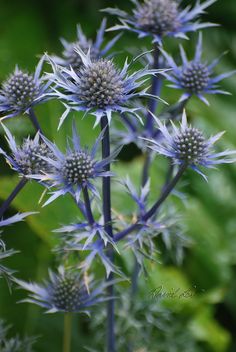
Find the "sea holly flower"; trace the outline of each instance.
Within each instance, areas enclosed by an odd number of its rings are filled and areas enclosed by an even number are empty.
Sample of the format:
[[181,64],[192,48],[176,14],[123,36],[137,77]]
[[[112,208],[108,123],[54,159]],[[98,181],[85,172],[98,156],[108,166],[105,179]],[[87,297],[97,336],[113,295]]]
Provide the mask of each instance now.
[[90,152],[87,148],[83,149],[81,148],[79,135],[77,133],[75,125],[73,125],[73,131],[72,143],[68,140],[66,153],[64,154],[60,151],[56,145],[49,141],[46,137],[42,136],[44,142],[51,152],[53,156],[45,157],[41,155],[41,159],[47,162],[51,167],[51,171],[42,173],[38,175],[32,173],[31,177],[40,181],[49,181],[50,186],[57,189],[49,198],[44,205],[47,205],[60,196],[70,193],[75,198],[77,202],[79,202],[82,189],[86,187],[89,190],[95,195],[99,197],[99,194],[91,181],[99,177],[109,177],[113,175],[110,171],[105,171],[105,166],[111,163],[114,158],[118,155],[120,148],[113,152],[109,157],[100,161],[94,160],[100,143],[104,134],[104,129],[100,134]]
[[194,7],[188,6],[186,8],[182,9],[178,0],[146,0],[142,1],[136,0],[131,0],[134,5],[133,13],[131,14],[116,8],[107,8],[102,11],[118,16],[121,23],[109,29],[112,30],[126,30],[134,32],[138,34],[140,38],[148,36],[152,36],[154,42],[161,43],[164,36],[177,37],[186,39],[186,33],[207,27],[213,26],[216,24],[204,23],[200,23],[197,21],[200,15],[204,13],[206,8],[212,4],[217,0],[210,0],[200,3],[200,1],[196,2]]
[[50,96],[48,95],[49,91],[50,82],[46,80],[45,76],[43,74],[40,78],[43,64],[45,60],[45,55],[40,60],[35,70],[34,75],[20,69],[16,66],[15,70],[9,77],[2,85],[0,92],[0,112],[3,116],[1,120],[13,117],[24,113],[28,113],[32,107],[49,99]]
[[153,115],[158,125],[163,138],[159,141],[152,139],[147,139],[149,147],[154,151],[171,159],[173,164],[184,165],[190,167],[207,179],[205,175],[200,171],[199,167],[202,166],[208,168],[213,168],[215,165],[227,163],[233,163],[236,159],[229,156],[236,155],[236,150],[230,151],[228,150],[216,153],[214,150],[214,144],[220,139],[224,132],[221,132],[209,138],[210,139],[205,138],[202,132],[196,128],[188,125],[186,115],[184,110],[182,117],[182,120],[179,127],[178,127],[172,123],[172,132],[168,131],[167,127],[157,118]]
[[173,83],[170,87],[180,89],[184,91],[180,99],[180,101],[186,100],[192,96],[195,95],[205,103],[209,105],[208,100],[203,96],[206,94],[231,94],[218,88],[218,84],[220,81],[234,74],[236,71],[232,71],[215,76],[213,76],[213,71],[214,67],[219,63],[220,58],[218,58],[212,62],[213,63],[208,64],[202,60],[202,34],[200,33],[193,60],[188,61],[186,54],[182,46],[180,46],[180,52],[182,60],[182,65],[180,66],[177,65],[172,57],[166,52],[163,49],[162,52],[166,59],[171,69],[170,73],[166,72],[164,74],[169,81]]
[[82,51],[86,53],[90,50],[91,61],[95,61],[106,55],[113,46],[121,36],[120,34],[116,36],[103,47],[105,28],[106,30],[106,23],[108,22],[104,18],[98,31],[96,39],[94,42],[86,37],[82,30],[81,26],[77,24],[77,40],[74,42],[69,42],[64,39],[60,39],[64,48],[62,55],[62,57],[58,57],[54,56],[52,58],[55,63],[67,67],[73,67],[74,70],[77,71],[83,63],[81,58],[79,54],[75,50],[76,47],[80,47]]
[[48,313],[62,312],[87,313],[92,306],[107,300],[105,288],[114,282],[104,282],[97,284],[91,277],[83,275],[77,271],[66,269],[62,266],[60,266],[57,273],[49,271],[49,279],[40,285],[35,283],[29,283],[15,278],[15,282],[22,288],[30,292],[29,297],[20,302],[28,302],[36,304],[46,309]]
[[51,169],[51,165],[41,157],[53,157],[52,153],[48,147],[43,141],[40,136],[38,131],[33,139],[25,138],[21,146],[17,146],[15,139],[10,132],[6,126],[2,125],[6,134],[6,139],[11,150],[11,155],[8,155],[5,151],[0,148],[0,154],[3,154],[10,166],[22,176],[28,176],[32,174],[38,174],[42,172],[47,172]]
[[[152,70],[144,68],[130,74],[128,72],[135,59],[129,64],[127,60],[121,70],[117,68],[112,60],[104,59],[100,59],[94,62],[91,59],[90,51],[85,54],[79,47],[75,51],[80,55],[83,65],[76,73],[73,68],[68,69],[58,65],[50,59],[53,70],[53,74],[48,74],[48,76],[56,85],[55,92],[55,96],[65,102],[66,110],[60,118],[59,128],[71,110],[82,111],[86,114],[90,113],[96,117],[95,126],[99,123],[102,116],[106,115],[110,123],[112,112],[117,112],[122,113],[129,112],[139,117],[136,112],[139,109],[131,107],[131,101],[136,98],[145,97],[161,100],[161,98],[147,93],[147,87],[142,87],[147,80],[147,76],[163,72],[163,70]],[[59,88],[63,89],[60,92]]]

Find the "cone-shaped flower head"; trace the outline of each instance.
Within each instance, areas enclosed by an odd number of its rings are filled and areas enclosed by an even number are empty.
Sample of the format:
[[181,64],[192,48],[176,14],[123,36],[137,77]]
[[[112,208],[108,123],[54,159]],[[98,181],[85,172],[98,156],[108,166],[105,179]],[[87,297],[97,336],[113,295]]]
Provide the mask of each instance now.
[[107,8],[103,11],[115,15],[119,17],[121,24],[110,28],[110,30],[129,30],[138,33],[139,37],[152,36],[153,38],[153,42],[161,42],[164,36],[169,36],[186,38],[186,32],[195,31],[201,28],[212,26],[214,24],[206,23],[199,23],[197,20],[207,7],[217,0],[209,0],[202,3],[198,0],[192,8],[189,6],[181,10],[180,1],[176,0],[146,0],[142,1],[136,0],[131,0],[135,6],[131,15],[116,8]]
[[0,147],[0,153],[4,155],[6,159],[13,169],[22,175],[27,176],[34,174],[49,172],[52,166],[44,159],[42,157],[46,158],[53,157],[52,153],[48,147],[43,141],[40,136],[39,132],[35,135],[34,139],[26,138],[23,142],[21,146],[17,146],[14,138],[9,131],[6,126],[3,126],[6,134],[6,139],[13,154],[9,155],[4,151]]
[[202,36],[200,32],[198,42],[196,46],[195,55],[193,60],[188,61],[186,54],[182,46],[180,46],[180,51],[183,65],[179,66],[175,63],[174,59],[163,50],[162,52],[166,59],[171,69],[170,73],[166,72],[164,74],[168,80],[172,82],[171,87],[184,90],[184,92],[179,100],[181,101],[185,100],[194,95],[198,96],[204,103],[208,104],[207,99],[203,96],[206,94],[230,94],[227,92],[219,89],[218,83],[225,78],[229,77],[235,73],[236,71],[229,72],[213,77],[213,70],[219,61],[219,57],[210,64],[202,61]]
[[26,299],[22,302],[28,302],[36,304],[46,309],[48,313],[63,312],[85,312],[87,313],[90,307],[98,303],[106,300],[105,293],[105,288],[110,284],[104,283],[98,285],[89,277],[85,277],[80,273],[70,270],[68,270],[61,266],[56,273],[49,271],[49,280],[44,283],[45,284],[40,285],[33,283],[28,283],[21,280],[15,279],[16,283],[22,288],[30,292],[29,298]]
[[163,123],[158,118],[154,117],[162,134],[163,138],[160,142],[154,139],[148,139],[149,147],[156,152],[171,158],[174,164],[186,165],[190,167],[206,178],[204,174],[197,168],[200,166],[211,168],[218,164],[231,163],[236,161],[235,157],[231,159],[230,155],[236,155],[236,151],[227,151],[216,153],[213,148],[216,141],[222,136],[224,132],[219,133],[213,136],[208,139],[204,137],[203,133],[199,130],[187,124],[186,116],[184,111],[182,118],[182,121],[179,128],[172,124],[173,132],[171,133]]
[[64,178],[65,181],[72,185],[85,182],[88,178],[92,177],[92,176],[94,172],[94,162],[86,151],[82,151],[77,152],[73,152],[69,154],[68,155],[65,159],[62,170]]
[[88,108],[96,108],[103,109],[109,106],[113,106],[123,102],[125,93],[125,88],[122,80],[119,73],[115,67],[112,61],[102,59],[89,66],[83,67],[80,72],[81,76],[80,87],[80,94],[81,100],[83,100]]
[[179,29],[180,23],[178,16],[178,3],[173,0],[153,0],[149,1],[145,1],[144,3],[138,4],[136,9],[134,10],[134,14],[137,21],[137,25],[145,31],[155,34],[161,37],[166,34],[170,32],[174,32]]
[[46,94],[49,92],[49,82],[46,81],[44,76],[40,76],[45,57],[42,57],[37,66],[34,75],[28,73],[16,67],[15,70],[9,77],[2,85],[0,92],[0,113],[5,115],[2,119],[13,117],[22,113],[28,113],[30,108],[39,103],[47,100],[50,97]]
[[95,187],[91,181],[98,177],[106,177],[114,175],[110,172],[104,171],[106,165],[112,161],[115,156],[119,153],[120,149],[118,149],[108,158],[98,162],[95,158],[96,152],[103,137],[104,131],[102,131],[91,150],[81,148],[79,135],[77,133],[75,125],[73,125],[73,133],[72,144],[69,139],[68,142],[66,153],[64,154],[58,149],[56,145],[49,141],[47,138],[43,137],[44,142],[50,150],[52,157],[47,157],[41,156],[42,160],[46,161],[52,167],[50,172],[45,171],[44,174],[34,175],[32,173],[31,177],[43,181],[49,181],[51,187],[55,187],[57,189],[47,201],[44,205],[48,204],[60,196],[69,193],[79,201],[81,191],[85,186],[93,193],[98,196],[98,193]]
[[10,75],[10,77],[3,83],[2,92],[8,100],[12,105],[15,109],[19,108],[26,109],[30,103],[37,97],[39,90],[36,84],[35,84],[33,75],[16,68],[14,73]]
[[95,61],[102,57],[106,55],[107,53],[112,47],[116,42],[119,39],[120,35],[116,36],[103,47],[104,38],[104,34],[106,27],[106,19],[103,19],[101,26],[97,32],[97,36],[95,42],[85,36],[80,25],[77,25],[77,40],[74,42],[68,42],[64,39],[61,40],[63,47],[64,45],[64,50],[61,57],[52,57],[55,63],[67,67],[72,66],[74,70],[78,70],[83,63],[79,54],[75,50],[76,47],[80,47],[82,51],[86,53],[90,50],[91,61]]
[[[67,108],[60,119],[59,128],[71,109],[78,111],[82,111],[95,115],[96,119],[95,124],[99,123],[102,116],[106,115],[110,123],[112,112],[129,112],[135,114],[138,108],[129,107],[133,98],[144,97],[150,97],[154,99],[161,99],[146,93],[147,87],[142,87],[148,75],[153,75],[159,72],[163,72],[163,70],[157,70],[141,69],[129,75],[128,70],[133,62],[129,64],[126,62],[122,70],[118,69],[115,65],[112,60],[104,59],[100,59],[94,62],[91,60],[90,51],[86,54],[77,48],[77,52],[81,57],[83,64],[77,73],[72,68],[68,69],[56,64],[50,59],[54,73],[48,75],[56,84],[55,95],[64,101]],[[58,90],[62,87],[62,91]]]

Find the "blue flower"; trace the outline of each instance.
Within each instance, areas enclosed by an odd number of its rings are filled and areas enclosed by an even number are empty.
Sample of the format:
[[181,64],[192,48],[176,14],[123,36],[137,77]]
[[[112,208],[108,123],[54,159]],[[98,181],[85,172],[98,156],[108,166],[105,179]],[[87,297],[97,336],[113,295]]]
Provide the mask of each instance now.
[[41,139],[39,132],[36,133],[34,139],[26,138],[23,142],[21,146],[17,146],[15,139],[7,128],[6,126],[2,125],[6,134],[6,139],[11,150],[12,154],[8,155],[5,151],[0,148],[0,154],[3,154],[10,166],[21,175],[26,176],[33,174],[38,174],[41,172],[46,172],[51,169],[51,165],[41,157],[53,157],[52,153],[45,143]]
[[72,143],[68,140],[66,153],[64,154],[60,151],[56,145],[49,141],[46,137],[42,136],[43,140],[51,152],[53,156],[49,157],[40,156],[42,160],[46,161],[52,167],[50,172],[45,171],[38,175],[31,175],[32,178],[37,179],[42,182],[46,181],[50,183],[50,186],[57,189],[46,202],[44,205],[47,205],[60,196],[70,193],[75,198],[77,202],[79,202],[82,189],[86,187],[95,195],[99,197],[99,194],[91,181],[98,177],[109,177],[113,175],[111,172],[105,171],[105,166],[110,163],[118,155],[120,148],[113,152],[109,157],[99,161],[95,160],[96,153],[104,134],[104,129],[100,134],[90,152],[87,148],[83,149],[81,148],[79,135],[77,133],[75,125],[73,124],[73,131]]
[[140,38],[147,36],[153,36],[153,42],[161,43],[163,37],[166,36],[184,38],[186,39],[186,33],[207,27],[213,26],[216,24],[204,23],[198,23],[197,18],[206,11],[203,11],[217,0],[210,0],[206,1],[201,4],[199,0],[196,3],[194,7],[188,6],[183,9],[180,8],[179,1],[175,0],[146,0],[142,1],[136,0],[131,0],[135,6],[131,15],[123,11],[116,8],[107,8],[103,10],[108,13],[119,17],[121,24],[115,26],[109,29],[112,30],[128,30],[137,33]]
[[[112,112],[118,112],[122,113],[129,112],[139,117],[136,112],[139,108],[133,108],[129,105],[134,98],[145,97],[162,100],[158,97],[147,93],[147,87],[142,87],[146,81],[148,75],[153,75],[164,72],[161,70],[150,70],[146,68],[141,69],[129,75],[128,70],[135,60],[130,63],[126,61],[121,71],[115,66],[112,60],[104,59],[100,59],[94,62],[91,59],[89,50],[86,55],[79,47],[75,50],[80,56],[83,64],[78,72],[75,72],[73,68],[68,69],[58,65],[49,58],[53,69],[53,74],[48,74],[48,77],[56,83],[55,96],[65,102],[66,110],[60,118],[59,128],[71,110],[82,111],[86,114],[91,113],[96,117],[95,126],[99,123],[102,116],[106,115],[110,123]],[[62,87],[62,91],[58,90]]]
[[81,26],[77,24],[77,41],[73,42],[68,42],[64,39],[61,39],[62,45],[64,46],[64,50],[62,54],[62,57],[58,57],[54,56],[52,58],[55,62],[57,64],[67,67],[73,67],[74,70],[78,70],[82,64],[82,61],[80,56],[75,50],[76,47],[80,47],[83,52],[90,50],[91,60],[95,61],[106,55],[109,50],[110,50],[120,37],[120,34],[116,36],[110,41],[106,44],[104,48],[102,48],[104,40],[104,34],[106,27],[107,22],[104,18],[98,31],[96,39],[94,42],[86,37],[82,30]]
[[173,164],[184,165],[188,166],[200,174],[207,180],[206,176],[200,171],[199,166],[202,166],[208,168],[214,168],[215,165],[227,163],[233,163],[236,159],[232,159],[230,155],[236,155],[236,150],[231,151],[227,150],[222,152],[216,153],[213,148],[216,141],[220,139],[224,132],[221,132],[207,139],[203,135],[201,131],[187,124],[187,118],[184,110],[182,117],[182,120],[179,128],[172,123],[172,133],[168,131],[167,127],[158,119],[153,115],[158,125],[163,138],[159,141],[154,139],[147,139],[148,145],[152,150],[169,158],[172,160]]
[[173,58],[169,55],[163,50],[161,50],[167,61],[169,65],[172,70],[170,74],[166,72],[164,74],[167,78],[167,79],[173,83],[170,87],[185,90],[181,97],[179,101],[183,101],[194,95],[195,95],[205,103],[209,105],[208,101],[204,96],[204,94],[231,94],[227,92],[219,89],[218,82],[234,74],[236,71],[233,71],[218,75],[219,76],[212,76],[214,67],[218,64],[220,58],[218,58],[208,65],[207,63],[202,61],[202,35],[200,32],[198,42],[196,48],[194,59],[192,61],[188,61],[186,54],[182,46],[180,46],[180,50],[182,61],[182,65],[178,67]]
[[102,282],[101,284],[97,284],[91,277],[84,275],[80,272],[73,270],[66,269],[62,266],[59,266],[57,274],[49,270],[49,280],[45,281],[45,283],[40,285],[35,283],[30,283],[17,279],[14,280],[20,287],[30,292],[29,297],[20,302],[28,302],[36,304],[48,310],[47,313],[64,312],[87,313],[90,308],[98,303],[106,301],[107,299],[105,289],[114,282]]
[[44,55],[40,60],[36,68],[34,75],[28,73],[21,70],[16,66],[15,70],[9,77],[2,85],[0,92],[0,113],[4,115],[1,120],[13,117],[24,113],[28,114],[31,108],[36,105],[49,99],[49,88],[50,82],[46,80],[44,75],[40,77],[40,76],[45,58]]

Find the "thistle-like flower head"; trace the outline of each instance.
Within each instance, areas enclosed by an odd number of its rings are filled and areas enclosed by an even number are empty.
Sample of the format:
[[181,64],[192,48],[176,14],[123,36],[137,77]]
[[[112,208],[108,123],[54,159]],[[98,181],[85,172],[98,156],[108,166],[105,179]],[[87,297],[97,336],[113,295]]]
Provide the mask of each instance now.
[[152,36],[153,38],[153,42],[161,42],[164,36],[186,38],[186,32],[195,31],[201,28],[209,27],[215,25],[208,23],[199,23],[197,20],[207,7],[214,3],[217,0],[209,0],[202,3],[198,0],[195,6],[191,7],[189,6],[183,9],[181,9],[179,0],[146,0],[142,1],[136,0],[131,0],[135,6],[131,15],[123,11],[116,8],[107,8],[102,11],[118,16],[121,23],[109,29],[112,30],[128,30],[137,33],[139,37]]
[[116,36],[103,47],[104,38],[104,34],[106,27],[106,19],[103,19],[100,27],[97,33],[97,36],[95,41],[88,39],[83,32],[81,26],[77,24],[77,40],[74,42],[68,42],[64,39],[61,40],[64,50],[61,57],[53,57],[54,63],[67,67],[72,67],[76,72],[83,63],[79,54],[75,50],[76,47],[80,47],[82,51],[86,53],[90,50],[91,61],[95,61],[106,55],[107,53],[112,47],[120,37],[120,35]]
[[18,115],[24,113],[28,113],[30,109],[35,105],[45,101],[49,99],[48,95],[50,82],[46,82],[45,76],[40,76],[45,57],[43,56],[39,62],[36,68],[34,75],[30,74],[27,72],[23,71],[16,66],[15,70],[9,77],[2,85],[0,92],[0,113],[4,115],[2,119],[10,118]]
[[[136,115],[137,108],[130,107],[130,103],[134,98],[143,97],[149,97],[153,99],[161,99],[146,92],[147,87],[142,87],[148,76],[163,72],[163,70],[150,70],[145,68],[128,75],[128,70],[134,61],[133,60],[130,64],[126,61],[122,70],[118,69],[115,65],[112,60],[104,59],[100,59],[94,62],[91,60],[90,53],[85,54],[79,48],[75,50],[80,56],[83,63],[78,72],[75,72],[72,67],[70,69],[57,65],[50,59],[54,73],[47,75],[56,83],[55,95],[64,101],[67,108],[60,119],[59,128],[70,111],[70,110],[83,111],[95,115],[96,119],[95,125],[98,124],[102,116],[106,115],[110,123],[112,112],[118,112],[122,113],[129,112]],[[62,91],[59,90],[61,87]]]
[[110,284],[104,283],[98,285],[93,281],[91,277],[86,277],[80,273],[67,269],[61,266],[56,273],[49,271],[49,280],[40,285],[33,283],[28,283],[21,280],[15,279],[16,283],[22,288],[30,292],[29,297],[21,302],[28,302],[36,304],[46,309],[48,313],[63,312],[83,312],[87,313],[91,306],[106,300],[105,293],[105,288]]
[[173,0],[153,0],[149,1],[145,1],[144,3],[138,3],[137,7],[134,11],[134,15],[137,21],[137,25],[145,31],[152,33],[161,37],[171,32],[175,32],[179,28],[180,24],[178,17],[178,5],[177,1]]
[[161,141],[158,141],[154,139],[148,139],[149,147],[156,152],[170,158],[174,164],[185,165],[190,167],[206,178],[206,177],[199,169],[199,165],[207,168],[211,168],[218,164],[230,163],[235,162],[236,159],[228,156],[235,155],[236,151],[231,151],[227,150],[222,152],[216,153],[213,148],[216,141],[222,136],[224,132],[219,133],[213,136],[208,139],[204,137],[203,133],[199,130],[187,124],[187,120],[185,111],[182,116],[182,121],[179,128],[172,123],[173,132],[170,132],[164,124],[158,119],[154,117],[158,125],[163,137]]
[[65,155],[60,151],[56,145],[51,142],[46,138],[42,136],[42,139],[49,149],[52,156],[45,157],[41,155],[41,159],[51,165],[51,171],[42,173],[38,175],[34,174],[30,176],[43,182],[48,180],[50,187],[57,188],[52,194],[45,204],[48,204],[60,196],[69,193],[79,202],[81,192],[83,187],[87,187],[91,192],[97,196],[99,195],[95,187],[91,181],[98,177],[106,177],[114,175],[110,172],[105,171],[105,166],[112,161],[121,149],[117,149],[110,157],[100,161],[95,160],[95,156],[101,140],[103,137],[104,131],[101,132],[90,152],[87,148],[83,149],[81,148],[79,135],[77,133],[75,125],[73,123],[73,134],[72,143],[68,139],[67,149]]
[[28,176],[32,174],[37,174],[42,173],[49,172],[52,166],[44,159],[41,157],[53,157],[52,153],[48,147],[43,141],[40,136],[39,132],[35,135],[34,139],[26,138],[23,142],[21,146],[18,146],[14,138],[6,126],[3,125],[6,135],[6,139],[11,150],[12,154],[10,156],[4,151],[0,148],[0,153],[4,155],[6,159],[12,168],[20,174],[24,176]]
[[206,94],[230,94],[227,92],[219,89],[218,83],[225,78],[229,77],[235,73],[236,71],[227,72],[214,77],[213,72],[214,67],[218,64],[220,58],[218,58],[210,64],[202,61],[202,34],[200,33],[195,53],[194,60],[188,61],[186,54],[182,46],[180,46],[180,51],[183,65],[179,66],[175,63],[174,59],[163,50],[162,52],[166,59],[171,69],[170,73],[166,72],[164,74],[171,83],[172,81],[171,87],[173,88],[182,89],[184,92],[179,100],[181,101],[185,100],[194,95],[201,99],[204,103],[209,104],[207,100],[204,96]]

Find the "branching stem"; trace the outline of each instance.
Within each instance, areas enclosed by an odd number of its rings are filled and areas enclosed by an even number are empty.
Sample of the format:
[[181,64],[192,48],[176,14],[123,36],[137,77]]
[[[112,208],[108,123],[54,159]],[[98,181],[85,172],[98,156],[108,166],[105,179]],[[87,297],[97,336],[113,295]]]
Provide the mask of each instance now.
[[[111,214],[111,190],[110,177],[103,177],[103,205],[104,225],[106,233],[113,239],[112,219]],[[116,352],[115,341],[115,316],[114,312],[115,308],[115,304],[114,299],[108,300],[107,309],[107,352]],[[107,117],[103,116],[101,120],[101,130],[105,129],[104,136],[102,140],[102,158],[104,159],[110,156],[110,143],[109,126]],[[108,256],[111,262],[114,263],[114,249],[110,246],[108,250]],[[108,296],[114,296],[114,284],[108,286]],[[113,273],[111,273],[108,278],[108,282],[113,280]],[[105,171],[110,171],[110,164],[106,164]]]
[[8,198],[4,201],[0,208],[0,220],[4,214],[7,210],[11,204],[12,202],[18,194],[21,191],[28,181],[28,179],[24,177],[23,176],[15,188],[11,193]]
[[37,132],[39,131],[42,135],[42,130],[39,123],[37,118],[35,114],[33,109],[31,107],[29,110],[29,117],[33,125]]

